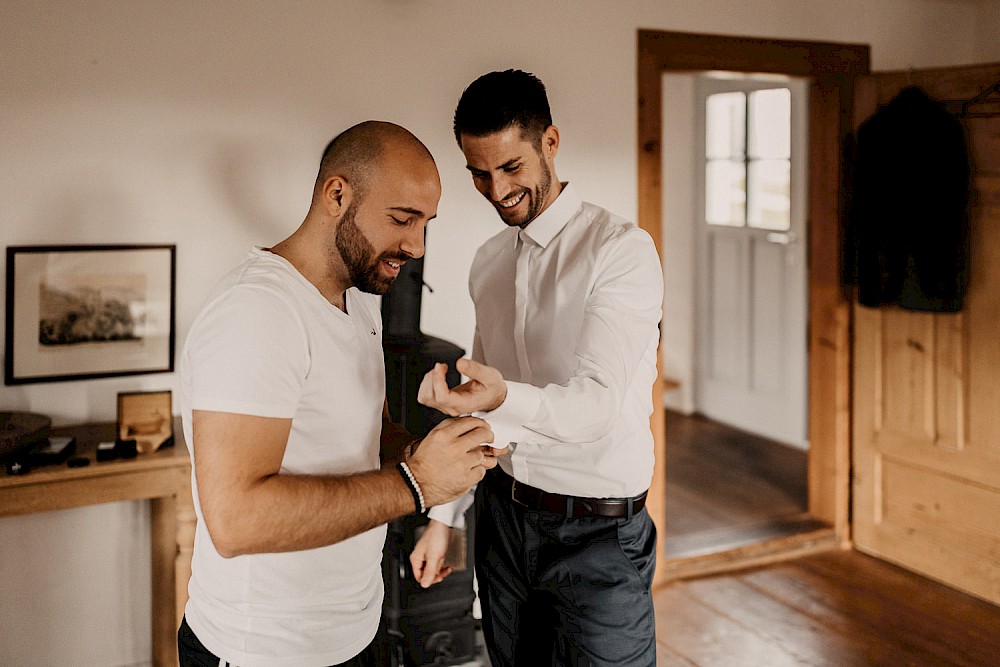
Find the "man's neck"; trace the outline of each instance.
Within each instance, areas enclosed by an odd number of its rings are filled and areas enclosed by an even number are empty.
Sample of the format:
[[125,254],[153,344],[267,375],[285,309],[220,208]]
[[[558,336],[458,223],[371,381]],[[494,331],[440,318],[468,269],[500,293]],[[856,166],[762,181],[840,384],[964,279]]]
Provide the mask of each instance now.
[[557,179],[553,179],[555,186],[550,191],[550,195],[547,202],[543,208],[539,211],[537,215],[519,226],[519,228],[524,229],[533,221],[542,215],[556,201],[568,182],[561,182]]
[[324,247],[320,242],[301,238],[297,232],[287,239],[267,250],[285,259],[307,280],[314,285],[323,297],[333,305],[346,313],[346,291],[350,286],[349,282],[337,280],[328,264],[315,250],[311,252],[307,248],[315,249]]

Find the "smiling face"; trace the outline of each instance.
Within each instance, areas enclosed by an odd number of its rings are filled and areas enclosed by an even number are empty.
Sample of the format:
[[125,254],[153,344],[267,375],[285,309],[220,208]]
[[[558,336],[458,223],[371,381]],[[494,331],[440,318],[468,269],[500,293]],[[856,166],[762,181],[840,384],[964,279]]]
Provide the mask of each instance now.
[[394,281],[394,273],[398,275],[399,268],[407,258],[398,253],[386,252],[376,256],[375,248],[356,224],[357,205],[352,205],[345,214],[337,230],[335,237],[335,245],[347,269],[351,284],[364,292],[381,295],[388,292]]
[[384,294],[390,289],[406,260],[422,257],[424,250],[424,232],[427,222],[436,216],[441,189],[436,167],[428,157],[390,149],[381,157],[377,176],[371,179],[370,187],[361,200],[353,199],[339,221],[332,239],[328,239],[328,253],[333,271],[346,272],[346,282],[368,293]]
[[520,128],[516,124],[498,132],[479,136],[461,134],[461,147],[476,188],[495,208],[503,221],[510,226],[525,227],[552,203],[559,194],[560,186],[554,175],[554,158],[558,148],[559,136],[555,126],[549,126],[542,135],[539,145],[523,137]]

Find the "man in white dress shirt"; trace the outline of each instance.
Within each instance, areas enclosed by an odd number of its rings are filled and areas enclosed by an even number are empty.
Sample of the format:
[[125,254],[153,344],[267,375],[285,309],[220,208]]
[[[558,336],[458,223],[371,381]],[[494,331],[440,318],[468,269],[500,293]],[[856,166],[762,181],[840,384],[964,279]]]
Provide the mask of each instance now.
[[[561,136],[552,122],[544,85],[530,73],[511,70],[481,76],[465,90],[455,112],[455,134],[477,189],[493,205],[507,228],[486,242],[476,253],[469,281],[477,322],[471,360],[459,360],[458,368],[470,381],[449,390],[443,364],[430,371],[421,385],[419,400],[450,415],[479,413],[491,424],[497,442],[510,447],[476,490],[476,566],[483,609],[483,628],[493,665],[651,666],[655,664],[655,624],[650,590],[655,562],[655,528],[643,505],[654,466],[653,440],[649,425],[662,299],[662,269],[651,237],[634,224],[583,200],[571,185],[557,179],[554,162]],[[427,587],[450,572],[442,565],[452,526],[459,526],[470,501],[466,498],[431,509],[431,522],[410,558],[417,577]]]

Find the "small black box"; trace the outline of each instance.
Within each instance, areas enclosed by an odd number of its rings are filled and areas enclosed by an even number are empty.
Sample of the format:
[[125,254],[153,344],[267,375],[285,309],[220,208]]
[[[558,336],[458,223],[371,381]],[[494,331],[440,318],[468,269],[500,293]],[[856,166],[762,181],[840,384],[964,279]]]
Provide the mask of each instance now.
[[31,450],[28,455],[28,461],[31,466],[58,465],[66,461],[76,450],[76,437],[66,437],[50,436],[37,447]]
[[119,457],[119,453],[115,446],[115,442],[102,442],[98,444],[96,451],[96,460],[100,462],[114,460]]
[[126,459],[136,458],[138,452],[137,449],[137,440],[133,439],[117,439],[114,444],[114,448],[119,458]]

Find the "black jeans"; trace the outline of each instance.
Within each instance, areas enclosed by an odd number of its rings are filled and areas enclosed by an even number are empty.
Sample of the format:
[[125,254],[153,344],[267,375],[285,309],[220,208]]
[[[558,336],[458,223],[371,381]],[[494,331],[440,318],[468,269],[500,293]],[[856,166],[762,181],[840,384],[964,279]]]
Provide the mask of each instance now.
[[488,475],[476,491],[476,565],[483,615],[484,636],[493,667],[565,666],[570,667],[655,667],[655,622],[651,590],[655,560],[656,530],[645,508],[630,519],[598,518],[569,519],[553,512],[528,510],[513,501]]
[[[178,631],[178,654],[180,667],[220,667],[220,658],[208,651],[193,632],[184,617]],[[332,667],[384,667],[389,664],[388,655],[381,626],[375,638],[360,654],[345,662]]]

